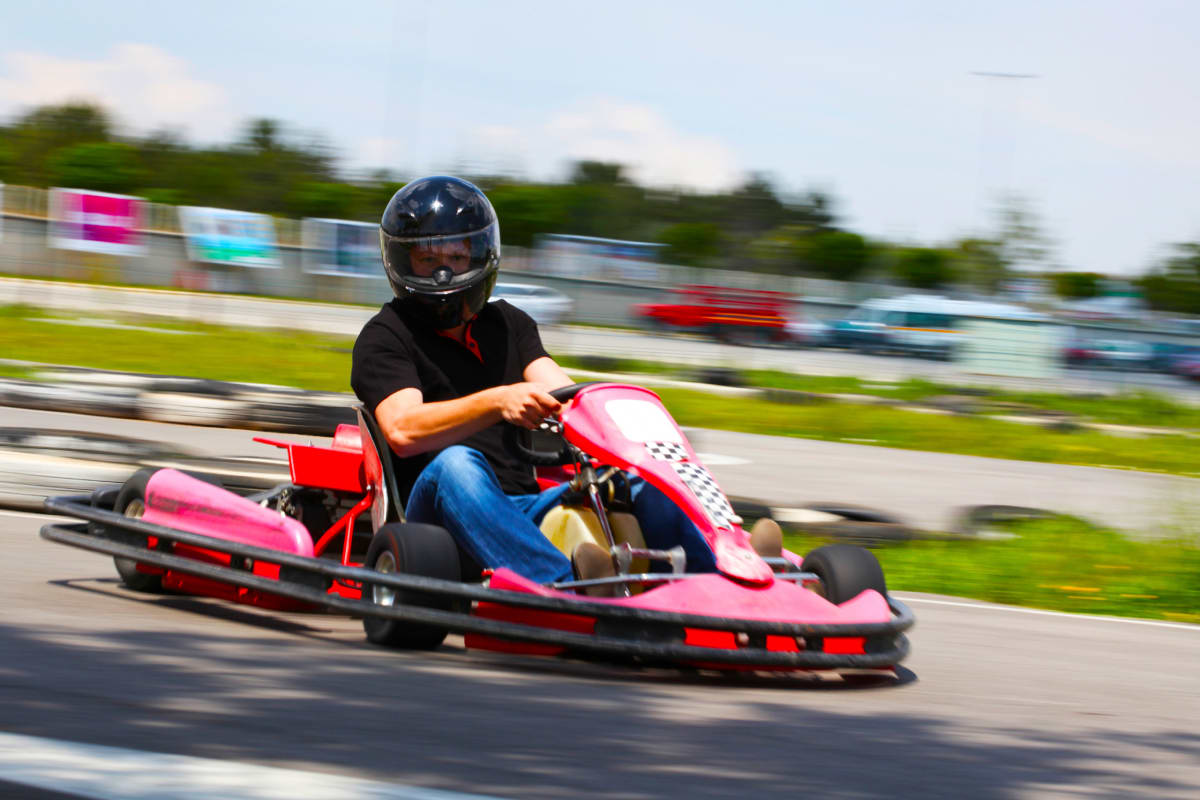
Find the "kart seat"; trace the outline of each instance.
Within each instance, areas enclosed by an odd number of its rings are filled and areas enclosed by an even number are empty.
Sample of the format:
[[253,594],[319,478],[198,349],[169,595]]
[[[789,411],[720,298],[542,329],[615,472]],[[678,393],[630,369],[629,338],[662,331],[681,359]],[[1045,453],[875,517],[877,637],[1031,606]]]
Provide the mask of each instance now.
[[[360,402],[354,405],[358,420],[358,427],[364,464],[378,463],[383,478],[382,507],[382,520],[377,522],[376,527],[380,527],[387,522],[404,522],[402,497],[398,489],[394,466],[392,461],[391,450],[374,417]],[[339,425],[337,431],[351,426]]]
[[351,451],[357,453],[362,451],[362,440],[361,429],[358,425],[340,424],[337,427],[331,444],[334,449]]

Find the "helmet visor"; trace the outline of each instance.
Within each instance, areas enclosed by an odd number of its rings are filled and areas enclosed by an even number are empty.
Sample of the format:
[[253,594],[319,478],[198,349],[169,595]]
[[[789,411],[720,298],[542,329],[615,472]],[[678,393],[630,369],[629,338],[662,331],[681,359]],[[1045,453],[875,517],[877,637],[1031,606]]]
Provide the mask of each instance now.
[[473,233],[426,237],[392,236],[380,229],[381,247],[385,268],[393,281],[418,294],[437,295],[457,292],[478,282],[498,266],[500,245],[498,227],[495,223]]

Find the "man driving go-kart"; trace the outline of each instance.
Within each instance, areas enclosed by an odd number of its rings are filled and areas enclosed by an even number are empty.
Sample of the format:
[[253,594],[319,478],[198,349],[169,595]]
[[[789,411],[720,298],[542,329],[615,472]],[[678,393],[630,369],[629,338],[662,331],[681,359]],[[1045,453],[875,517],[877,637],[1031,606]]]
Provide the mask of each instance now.
[[750,533],[655,393],[641,387],[611,382],[575,384],[547,354],[531,317],[503,301],[487,302],[499,267],[498,221],[488,199],[469,183],[446,176],[414,181],[391,198],[380,225],[384,269],[397,296],[365,325],[354,346],[352,373],[358,425],[339,424],[328,446],[256,437],[260,443],[287,449],[290,480],[244,497],[211,479],[167,467],[141,468],[120,485],[99,486],[89,494],[46,498],[45,509],[69,518],[42,526],[43,538],[112,556],[125,587],[137,591],[172,591],[281,610],[332,610],[360,617],[369,642],[408,649],[438,647],[450,632],[461,633],[466,648],[534,655],[631,659],[636,663],[727,669],[879,670],[890,675],[907,653],[911,611],[888,593],[881,567],[871,551],[845,544],[822,545],[803,556],[783,549],[778,525],[761,519]]
[[[569,560],[537,527],[548,513],[571,488],[566,482],[541,491],[532,466],[506,443],[505,427],[512,424],[532,431],[562,408],[550,392],[574,382],[544,350],[536,324],[527,314],[504,301],[488,302],[500,265],[499,221],[487,197],[471,182],[440,176],[415,180],[396,193],[384,209],[380,232],[383,267],[396,296],[362,328],[354,347],[351,385],[389,444],[407,521],[437,524],[448,530],[463,550],[483,569],[507,568],[541,584],[614,575],[613,554],[591,540],[575,545]],[[660,552],[682,547],[689,573],[715,570],[714,554],[695,525],[679,507],[651,484],[631,475],[627,481],[629,504],[648,547]],[[780,529],[770,520],[760,520],[751,532],[751,545],[763,556],[780,556]]]

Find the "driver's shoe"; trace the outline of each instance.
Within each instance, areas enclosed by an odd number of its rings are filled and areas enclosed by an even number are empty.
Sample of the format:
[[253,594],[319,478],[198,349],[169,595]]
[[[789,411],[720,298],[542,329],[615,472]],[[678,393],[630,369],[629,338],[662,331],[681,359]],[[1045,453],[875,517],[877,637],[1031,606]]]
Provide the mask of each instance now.
[[757,554],[764,558],[782,558],[782,532],[780,526],[772,518],[764,517],[757,520],[749,532],[750,544]]
[[[583,541],[574,549],[571,560],[574,573],[578,580],[588,580],[611,577],[617,574],[611,554],[595,542]],[[617,584],[604,584],[602,585],[586,587],[580,590],[585,595],[596,597],[612,597],[616,595]]]

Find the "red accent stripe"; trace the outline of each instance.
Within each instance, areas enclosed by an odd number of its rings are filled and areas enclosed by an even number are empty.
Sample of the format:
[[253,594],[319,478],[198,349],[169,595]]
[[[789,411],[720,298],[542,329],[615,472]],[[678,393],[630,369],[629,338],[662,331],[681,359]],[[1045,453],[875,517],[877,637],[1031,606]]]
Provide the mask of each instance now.
[[[481,353],[478,344],[472,334],[471,329],[475,318],[473,318],[465,324],[464,339],[461,343],[481,362],[483,361]],[[460,341],[447,331],[437,330],[438,335],[448,338],[454,341]]]

